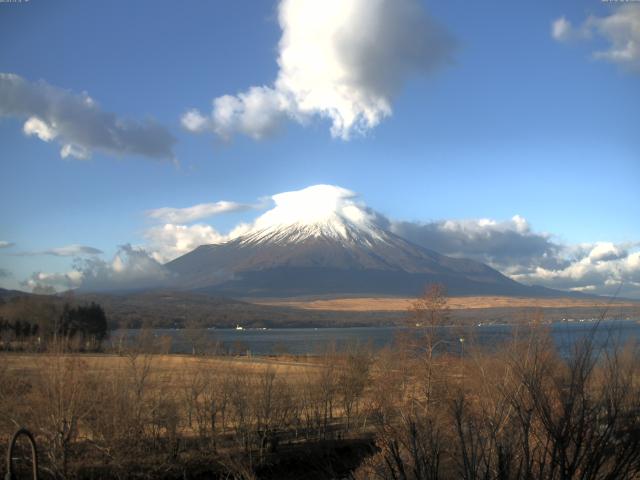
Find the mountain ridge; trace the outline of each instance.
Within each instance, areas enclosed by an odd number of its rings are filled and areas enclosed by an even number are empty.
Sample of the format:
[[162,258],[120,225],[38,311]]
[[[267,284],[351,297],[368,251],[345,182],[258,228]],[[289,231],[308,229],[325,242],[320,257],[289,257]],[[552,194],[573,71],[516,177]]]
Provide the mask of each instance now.
[[541,287],[531,287],[520,284],[485,264],[469,259],[449,257],[415,244],[385,229],[375,213],[351,204],[346,212],[329,208],[325,211],[318,209],[304,220],[294,216],[267,225],[259,224],[244,234],[222,244],[204,245],[164,265],[180,279],[181,287],[190,290],[236,296],[294,296],[320,294],[365,294],[418,295],[426,283],[442,282],[452,295],[491,294],[538,296],[567,296],[568,292],[557,292]]

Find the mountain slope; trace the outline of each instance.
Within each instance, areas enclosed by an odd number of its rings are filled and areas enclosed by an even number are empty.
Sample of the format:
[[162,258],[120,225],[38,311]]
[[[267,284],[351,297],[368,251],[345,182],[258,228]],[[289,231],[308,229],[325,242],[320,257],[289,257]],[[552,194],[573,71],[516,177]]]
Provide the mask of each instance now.
[[484,264],[466,259],[451,258],[416,245],[388,231],[379,215],[353,202],[332,202],[326,191],[314,191],[309,194],[321,201],[301,202],[282,201],[274,209],[264,214],[247,233],[223,244],[205,245],[166,264],[167,268],[178,276],[182,288],[246,296],[278,296],[336,294],[418,294],[427,282],[443,282],[451,294],[460,295],[483,294],[518,295],[542,295],[546,293],[519,284]]

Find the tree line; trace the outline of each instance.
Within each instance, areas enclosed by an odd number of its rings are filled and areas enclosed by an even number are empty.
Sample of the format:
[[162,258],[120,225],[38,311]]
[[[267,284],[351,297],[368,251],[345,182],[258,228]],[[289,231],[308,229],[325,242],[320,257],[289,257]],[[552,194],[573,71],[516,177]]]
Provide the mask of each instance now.
[[48,300],[27,298],[15,300],[0,307],[0,348],[10,349],[14,348],[23,349],[29,346],[43,346],[55,338],[63,338],[79,347],[93,349],[98,348],[108,333],[107,318],[103,308],[99,304],[92,302],[85,305],[76,305]]

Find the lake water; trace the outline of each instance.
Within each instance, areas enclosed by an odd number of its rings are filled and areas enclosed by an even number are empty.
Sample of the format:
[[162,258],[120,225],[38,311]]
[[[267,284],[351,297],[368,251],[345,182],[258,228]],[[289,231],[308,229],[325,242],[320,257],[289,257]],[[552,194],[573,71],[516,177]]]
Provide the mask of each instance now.
[[[426,331],[418,328],[412,329],[404,327],[354,327],[350,328],[308,328],[258,329],[208,329],[190,330],[154,329],[150,333],[156,342],[169,346],[172,353],[192,353],[194,346],[199,351],[216,349],[218,353],[265,355],[286,353],[299,355],[320,353],[333,345],[338,350],[344,350],[357,345],[379,349],[392,344],[401,335],[417,336],[424,335]],[[547,325],[554,341],[561,352],[567,353],[575,343],[593,332],[596,343],[602,345],[622,344],[632,340],[640,340],[640,323],[627,320],[610,320],[601,322],[564,322]],[[440,327],[437,333],[442,342],[438,348],[460,354],[463,349],[473,344],[489,348],[495,348],[512,338],[514,334],[524,334],[527,326],[505,325],[501,324],[466,327]],[[111,340],[114,345],[122,341],[126,343],[133,341],[140,335],[140,330],[121,330],[112,331]],[[459,339],[464,338],[464,345]]]

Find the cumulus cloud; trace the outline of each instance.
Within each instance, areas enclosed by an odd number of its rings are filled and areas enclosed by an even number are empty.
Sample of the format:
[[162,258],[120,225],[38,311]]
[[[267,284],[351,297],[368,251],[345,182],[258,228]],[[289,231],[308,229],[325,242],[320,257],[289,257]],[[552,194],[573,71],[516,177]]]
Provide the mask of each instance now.
[[115,114],[103,111],[95,101],[86,93],[78,94],[50,85],[43,81],[31,82],[15,74],[9,73],[0,73],[0,116],[5,116],[26,119],[22,129],[27,136],[35,136],[45,142],[57,141],[61,147],[60,154],[62,158],[73,157],[79,159],[89,159],[94,151],[99,151],[117,156],[134,155],[163,160],[174,160],[173,147],[176,140],[166,128],[150,120],[141,122],[119,118]]
[[159,226],[155,226],[149,229],[145,233],[145,237],[148,242],[152,257],[158,262],[165,263],[189,252],[202,245],[222,243],[230,238],[228,235],[223,235],[210,226],[201,224],[187,225],[166,224]]
[[3,248],[9,248],[15,245],[13,242],[6,241],[2,240],[0,240],[0,249]]
[[567,245],[553,240],[551,235],[534,231],[526,219],[516,215],[511,220],[499,221],[488,219],[460,220],[448,220],[424,223],[414,222],[392,222],[392,231],[420,245],[450,256],[475,259],[491,266],[514,279],[523,283],[596,294],[615,294],[622,284],[621,294],[640,298],[640,243],[626,243],[598,242],[590,244]]
[[278,47],[278,76],[271,86],[254,86],[235,95],[224,95],[213,99],[212,113],[208,116],[193,108],[182,116],[182,125],[192,132],[212,131],[225,140],[237,132],[259,140],[276,131],[286,118],[304,123],[316,115],[331,121],[331,135],[347,140],[355,133],[366,132],[392,113],[392,101],[409,77],[417,73],[428,73],[450,61],[454,43],[447,32],[429,17],[417,0],[281,0],[278,9],[278,18],[282,34]]
[[563,249],[562,245],[553,242],[549,234],[533,232],[527,220],[516,214],[512,219],[505,221],[498,221],[491,219],[445,220],[424,223],[416,222],[393,222],[391,228],[394,233],[418,244],[450,256],[471,258],[488,264],[507,274],[522,273],[538,266],[555,267],[565,264],[560,255]]
[[212,112],[210,118],[204,117],[198,110],[191,110],[182,117],[182,125],[189,130],[195,132],[201,132],[209,129],[221,138],[227,140],[231,138],[234,133],[242,133],[256,140],[262,139],[276,132],[287,115],[289,103],[287,98],[274,89],[266,87],[252,87],[246,92],[239,93],[235,96],[225,95],[214,99]]
[[62,273],[34,272],[32,275],[21,283],[22,287],[30,288],[35,293],[53,293],[58,289],[66,290],[79,287],[82,281],[82,272],[75,270],[70,270],[69,272]]
[[640,4],[629,3],[618,6],[610,15],[601,17],[591,15],[580,25],[574,26],[564,17],[559,18],[552,23],[551,37],[559,41],[588,40],[598,36],[607,42],[607,49],[593,51],[593,58],[611,62],[633,71],[640,72]]
[[76,271],[82,272],[81,288],[88,290],[112,290],[133,288],[138,289],[159,287],[169,285],[171,281],[171,274],[142,247],[133,247],[129,244],[120,246],[110,263],[97,258],[84,259],[77,262],[75,266]]
[[129,244],[120,246],[111,261],[106,261],[94,256],[83,258],[76,258],[73,267],[70,271],[62,273],[36,272],[20,284],[24,287],[31,288],[34,292],[46,289],[77,289],[97,291],[151,288],[170,285],[172,275],[144,249],[139,247],[133,247]]
[[514,279],[522,282],[542,284],[549,287],[602,294],[615,294],[620,287],[620,294],[635,297],[640,297],[640,252],[637,244],[627,245],[616,245],[609,242],[598,242],[591,245],[582,245],[576,248],[566,247],[569,252],[573,251],[575,256],[563,267],[557,268],[551,268],[537,267],[531,271],[512,276]]
[[589,261],[592,263],[606,262],[618,260],[628,257],[629,253],[625,245],[617,245],[610,242],[599,242],[594,245],[590,246],[588,254]]
[[237,227],[231,232],[223,235],[211,226],[200,223],[192,224],[194,222],[225,213],[239,212],[262,209],[266,207],[269,199],[260,199],[257,203],[250,204],[227,201],[221,201],[198,204],[190,207],[180,208],[164,207],[147,211],[146,216],[150,219],[166,223],[148,228],[144,234],[147,240],[152,257],[158,262],[165,263],[191,251],[201,245],[221,243],[235,237],[242,231],[243,227]]
[[36,117],[31,117],[24,123],[23,128],[23,132],[28,136],[36,135],[42,141],[48,142],[52,140],[57,136],[57,132],[55,129]]
[[247,211],[255,208],[259,208],[259,205],[253,205],[227,201],[218,201],[218,202],[198,204],[190,207],[182,208],[176,208],[166,207],[150,210],[145,214],[152,219],[177,224],[191,223],[195,221],[225,213]]

